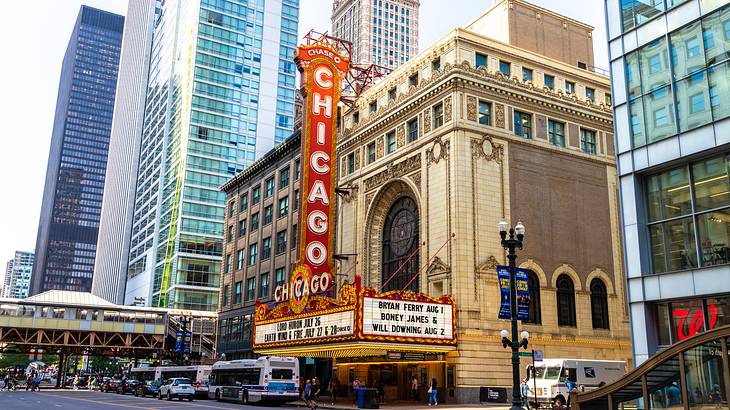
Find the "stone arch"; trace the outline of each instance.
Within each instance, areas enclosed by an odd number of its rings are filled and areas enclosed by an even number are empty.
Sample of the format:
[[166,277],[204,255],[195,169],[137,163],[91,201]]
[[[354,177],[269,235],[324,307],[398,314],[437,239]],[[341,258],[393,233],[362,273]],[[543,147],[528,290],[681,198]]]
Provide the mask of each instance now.
[[572,266],[567,264],[563,264],[554,270],[551,276],[551,283],[553,288],[556,288],[557,281],[558,277],[562,274],[567,274],[573,280],[575,292],[583,290],[582,282],[579,276]]
[[374,198],[368,207],[365,228],[365,248],[363,278],[365,286],[373,287],[379,290],[381,285],[382,270],[381,259],[382,254],[381,241],[386,216],[392,205],[399,199],[405,196],[411,197],[417,205],[419,216],[419,238],[424,238],[423,229],[422,205],[415,186],[406,178],[397,178],[388,182],[377,191]]
[[614,287],[612,282],[607,274],[599,268],[596,268],[588,274],[585,283],[585,288],[590,292],[590,287],[591,281],[595,278],[599,278],[603,281],[606,286],[606,289],[609,296],[615,295]]
[[528,259],[520,264],[518,267],[521,268],[530,270],[534,272],[537,276],[539,280],[542,287],[546,287],[548,283],[547,277],[544,271],[539,264],[532,259]]

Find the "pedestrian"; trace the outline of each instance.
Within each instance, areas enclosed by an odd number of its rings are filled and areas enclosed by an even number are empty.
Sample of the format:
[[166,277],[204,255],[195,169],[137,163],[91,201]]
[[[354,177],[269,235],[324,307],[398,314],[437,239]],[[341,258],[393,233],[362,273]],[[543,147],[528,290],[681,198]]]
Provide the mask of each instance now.
[[715,406],[715,408],[720,408],[721,406],[722,399],[721,392],[719,384],[714,384],[713,389],[710,394],[710,398],[711,400]]
[[73,382],[73,390],[78,390],[79,379],[79,375],[77,373],[74,377]]
[[359,378],[356,377],[352,383],[353,393],[353,400],[355,404],[357,404],[357,400],[358,390],[359,389],[361,384]]
[[411,381],[411,389],[413,400],[414,402],[418,402],[418,380],[416,376],[413,376],[412,380]]
[[33,389],[31,390],[40,391],[40,385],[41,379],[40,374],[37,373],[33,379]]
[[32,386],[32,382],[33,378],[31,373],[28,373],[27,377],[26,378],[26,391],[31,390]]
[[336,377],[332,377],[329,382],[328,390],[329,390],[331,398],[331,404],[334,405],[336,398],[337,391],[338,385],[338,381]]
[[313,380],[313,400],[317,401],[319,400],[319,396],[321,392],[321,384],[318,378],[316,376]]
[[433,377],[430,386],[428,390],[429,396],[429,406],[435,406],[438,404],[437,401],[437,380]]
[[312,391],[311,380],[307,379],[305,384],[304,391],[304,399],[306,404],[308,408],[312,409],[311,402],[311,397]]
[[523,378],[522,381],[520,388],[523,406],[529,409],[529,400],[530,390],[527,378]]
[[379,380],[377,384],[378,395],[379,403],[385,403],[384,398],[384,393],[385,395],[384,388],[384,384],[382,380]]

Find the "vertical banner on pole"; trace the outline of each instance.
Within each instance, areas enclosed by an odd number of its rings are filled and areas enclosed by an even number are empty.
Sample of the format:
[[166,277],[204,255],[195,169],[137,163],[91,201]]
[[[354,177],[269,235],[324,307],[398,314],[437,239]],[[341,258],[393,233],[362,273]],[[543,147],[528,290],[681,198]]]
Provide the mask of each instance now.
[[498,279],[500,291],[500,296],[501,300],[499,314],[498,319],[511,319],[510,302],[510,278],[509,267],[503,266],[497,266]]
[[516,287],[517,309],[517,319],[520,320],[525,321],[529,320],[529,306],[530,298],[528,280],[528,274],[527,270],[518,268],[516,271]]

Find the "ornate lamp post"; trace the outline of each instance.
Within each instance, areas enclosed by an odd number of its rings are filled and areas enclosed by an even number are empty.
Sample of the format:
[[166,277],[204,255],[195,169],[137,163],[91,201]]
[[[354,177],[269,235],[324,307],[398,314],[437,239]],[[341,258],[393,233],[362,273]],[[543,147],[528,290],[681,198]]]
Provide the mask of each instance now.
[[520,365],[519,352],[519,347],[527,348],[529,335],[528,331],[522,331],[520,335],[522,339],[518,339],[518,334],[516,288],[516,260],[517,256],[515,249],[522,249],[523,242],[525,231],[524,225],[519,220],[515,227],[509,227],[509,232],[507,229],[509,225],[505,220],[501,220],[498,225],[502,248],[508,251],[507,255],[509,263],[510,285],[510,306],[511,328],[511,341],[509,338],[509,332],[503,329],[500,333],[502,339],[503,347],[510,346],[512,351],[513,391],[512,405],[511,410],[523,410],[521,401],[519,365]]

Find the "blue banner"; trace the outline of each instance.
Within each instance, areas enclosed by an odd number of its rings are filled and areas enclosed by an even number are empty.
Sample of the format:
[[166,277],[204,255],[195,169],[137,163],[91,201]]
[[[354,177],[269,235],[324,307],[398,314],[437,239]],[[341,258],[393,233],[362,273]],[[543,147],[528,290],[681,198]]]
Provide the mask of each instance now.
[[[516,277],[517,318],[517,319],[524,321],[529,320],[529,295],[528,270],[517,268],[515,273]],[[509,267],[505,266],[497,266],[497,270],[501,301],[498,319],[511,319],[510,302],[510,280]]]
[[498,266],[497,269],[501,301],[500,306],[499,314],[498,319],[511,319],[510,304],[510,279],[509,268],[505,266]]

